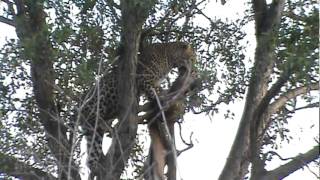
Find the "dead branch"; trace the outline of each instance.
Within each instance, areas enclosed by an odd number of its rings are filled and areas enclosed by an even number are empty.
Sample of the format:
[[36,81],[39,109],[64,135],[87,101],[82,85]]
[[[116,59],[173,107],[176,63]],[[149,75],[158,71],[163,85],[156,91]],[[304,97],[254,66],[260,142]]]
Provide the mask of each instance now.
[[179,131],[180,138],[182,141],[187,147],[181,150],[179,150],[177,151],[177,155],[179,156],[184,152],[192,148],[193,148],[194,145],[192,139],[193,133],[192,131],[189,137],[189,143],[187,142],[186,141],[183,137],[182,134],[182,127],[180,121],[179,123],[178,121]]

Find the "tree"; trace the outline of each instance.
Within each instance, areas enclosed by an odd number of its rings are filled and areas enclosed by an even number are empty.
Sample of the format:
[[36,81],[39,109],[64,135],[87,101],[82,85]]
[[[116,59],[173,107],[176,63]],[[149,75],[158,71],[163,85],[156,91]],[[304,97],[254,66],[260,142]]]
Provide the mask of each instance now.
[[[271,171],[266,171],[265,166],[266,162],[276,154],[263,153],[265,146],[274,143],[273,130],[272,124],[279,118],[283,118],[283,123],[288,120],[290,115],[286,114],[282,117],[285,110],[291,106],[293,109],[289,114],[296,112],[296,106],[291,104],[298,96],[307,94],[312,90],[316,90],[320,87],[316,76],[310,77],[309,73],[318,72],[318,68],[316,64],[317,57],[312,55],[317,53],[319,47],[311,45],[318,41],[307,41],[311,37],[303,36],[311,32],[306,32],[308,28],[314,29],[313,25],[306,28],[298,26],[307,22],[317,13],[317,9],[311,9],[310,16],[306,16],[303,12],[304,7],[298,6],[304,4],[302,1],[293,3],[289,0],[287,3],[288,7],[284,9],[286,2],[280,0],[268,4],[264,1],[252,1],[255,23],[257,46],[255,52],[255,59],[247,94],[245,108],[241,120],[237,135],[220,179],[241,179],[247,174],[249,164],[252,163],[251,174],[251,179],[279,179],[283,178],[312,161],[318,158],[319,154],[317,145],[312,149],[304,154],[296,157],[291,161]],[[289,14],[301,13],[297,17],[304,17],[300,19],[293,19],[282,17],[284,10]],[[270,83],[270,76],[276,76],[276,80]],[[305,47],[310,47],[314,47],[306,51]],[[316,2],[309,2],[305,5],[309,5]],[[297,54],[301,50],[306,53]],[[294,23],[287,23],[292,19]],[[288,24],[290,28],[283,26]],[[315,104],[307,107],[314,107]],[[284,50],[287,55],[284,55]]]
[[[124,80],[119,82],[121,111],[118,118],[122,125],[117,128],[117,138],[112,138],[108,151],[101,161],[104,168],[97,179],[137,179],[143,176],[147,179],[162,179],[163,169],[153,167],[154,163],[162,167],[166,163],[168,167],[167,178],[175,179],[175,163],[177,156],[185,150],[176,151],[172,138],[166,138],[174,135],[174,124],[181,123],[181,116],[187,112],[198,114],[205,113],[210,116],[219,113],[219,105],[232,103],[235,99],[242,99],[246,91],[245,106],[240,125],[227,161],[219,179],[223,180],[236,179],[243,179],[250,174],[250,179],[281,179],[319,158],[318,145],[281,166],[270,171],[266,171],[266,163],[276,157],[277,136],[286,137],[291,117],[299,110],[318,107],[319,101],[312,95],[312,91],[319,88],[319,69],[317,64],[318,38],[313,38],[318,35],[319,19],[316,1],[295,1],[273,0],[269,5],[266,1],[251,0],[252,11],[248,11],[248,17],[232,22],[210,17],[203,10],[207,2],[194,0],[159,2],[152,1],[126,0],[118,2],[107,0],[62,1],[44,0],[29,1],[17,0],[3,0],[4,10],[0,17],[0,22],[15,27],[18,39],[9,39],[1,50],[0,107],[1,121],[0,174],[6,177],[16,177],[24,179],[81,179],[83,151],[80,147],[82,136],[81,129],[71,120],[76,114],[75,106],[79,105],[79,99],[93,83],[101,71],[108,70],[118,58],[120,70],[119,78]],[[169,92],[187,87],[173,102],[168,99],[159,99],[139,107],[137,102],[135,76],[139,47],[144,44],[169,41],[185,41],[191,43],[199,55],[197,63],[197,77],[181,75],[173,82],[169,79],[166,83],[169,87]],[[242,27],[251,20],[250,16],[254,17],[257,45],[255,51],[254,65],[251,69],[246,68],[245,36]],[[157,146],[152,146],[149,155],[145,156],[143,151],[146,147],[139,137],[147,134],[137,134],[138,127],[144,127],[146,122],[150,124],[150,129],[155,129],[152,137],[160,137],[160,145],[167,151],[167,155],[153,159],[152,152],[157,154]],[[198,16],[203,18],[208,22],[202,26],[196,23]],[[304,101],[304,107],[297,107],[297,99]],[[147,112],[143,117],[136,116],[141,109]],[[277,123],[281,123],[284,127],[280,132]],[[188,84],[181,85],[186,79]],[[153,174],[160,169],[160,174]],[[191,141],[187,149],[192,147]]]

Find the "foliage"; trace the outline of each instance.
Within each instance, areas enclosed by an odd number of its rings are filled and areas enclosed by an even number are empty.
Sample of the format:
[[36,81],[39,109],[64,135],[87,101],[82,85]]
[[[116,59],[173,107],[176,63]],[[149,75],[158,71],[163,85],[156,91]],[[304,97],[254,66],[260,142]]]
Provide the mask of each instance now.
[[[280,72],[290,70],[292,74],[289,79],[289,83],[284,87],[283,92],[285,92],[289,90],[300,86],[318,82],[319,78],[319,67],[318,65],[319,61],[318,57],[319,51],[318,43],[319,44],[318,34],[319,20],[319,11],[316,1],[289,1],[288,5],[285,9],[285,14],[282,18],[279,31],[279,36],[277,40],[276,50],[277,62],[274,70],[276,76],[279,76]],[[292,138],[290,135],[290,129],[288,129],[288,122],[292,117],[297,109],[298,111],[302,106],[306,107],[314,105],[317,101],[317,97],[309,93],[299,98],[294,98],[286,103],[286,105],[280,109],[272,118],[273,120],[267,133],[268,134],[265,138],[265,145],[275,150],[279,148],[279,141],[286,141],[288,144]]]
[[[217,17],[213,19],[204,14],[203,10],[209,1],[202,1],[188,0],[182,1],[171,0],[160,1],[153,7],[143,28],[141,45],[158,42],[181,41],[190,42],[198,53],[197,69],[202,81],[200,91],[189,98],[186,112],[214,114],[218,112],[220,104],[228,104],[237,99],[242,99],[247,88],[250,71],[244,66],[247,62],[244,26],[249,22],[250,18],[228,21]],[[97,77],[110,68],[121,51],[121,9],[119,3],[108,0],[73,0],[67,1],[45,0],[44,6],[47,16],[46,23],[50,41],[53,47],[55,79],[54,91],[55,99],[61,119],[65,125],[70,126],[70,120],[74,114],[74,107],[87,89],[91,87]],[[3,46],[0,53],[0,145],[0,151],[52,173],[56,172],[56,161],[48,149],[43,127],[38,116],[39,110],[35,103],[31,80],[30,67],[30,57],[37,56],[32,48],[38,39],[28,39],[23,48],[19,39],[10,39]],[[276,54],[277,60],[273,70],[273,79],[278,78],[283,71],[294,72],[282,91],[319,81],[319,68],[318,64],[319,42],[318,36],[319,19],[316,1],[289,1],[282,19],[276,44]],[[277,149],[276,139],[280,136],[284,140],[290,140],[286,135],[287,129],[286,124],[296,107],[295,99],[287,103],[278,114],[272,117],[274,120],[269,129],[264,144]],[[142,163],[146,158],[143,151],[145,145],[138,139],[131,156],[130,166],[135,167],[136,179],[142,172]],[[149,7],[143,1],[138,0],[130,2],[135,6]],[[304,97],[307,104],[315,103],[312,96],[308,94]],[[80,164],[81,155],[79,145],[75,156],[76,162]],[[10,7],[6,7],[3,15],[11,15]],[[207,23],[199,24],[196,20],[201,17],[205,19]]]

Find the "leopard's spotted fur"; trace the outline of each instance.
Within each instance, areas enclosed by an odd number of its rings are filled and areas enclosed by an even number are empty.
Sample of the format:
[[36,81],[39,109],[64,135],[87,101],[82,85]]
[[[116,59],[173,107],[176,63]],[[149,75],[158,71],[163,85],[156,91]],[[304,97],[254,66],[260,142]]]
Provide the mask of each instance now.
[[[81,110],[82,128],[84,129],[87,140],[88,156],[88,164],[91,171],[95,169],[97,164],[96,162],[102,154],[102,143],[103,135],[110,126],[113,119],[117,118],[119,108],[117,84],[118,71],[116,67],[114,67],[103,75],[99,83],[95,87],[90,89],[83,103],[84,103],[83,107]],[[137,87],[139,95],[145,94],[148,99],[153,99],[153,94],[151,88],[158,89],[161,80],[165,78],[170,71],[174,68],[183,66],[187,66],[194,62],[196,58],[195,53],[189,44],[181,42],[174,42],[170,43],[158,43],[149,45],[141,50],[138,60],[136,78],[137,76]]]

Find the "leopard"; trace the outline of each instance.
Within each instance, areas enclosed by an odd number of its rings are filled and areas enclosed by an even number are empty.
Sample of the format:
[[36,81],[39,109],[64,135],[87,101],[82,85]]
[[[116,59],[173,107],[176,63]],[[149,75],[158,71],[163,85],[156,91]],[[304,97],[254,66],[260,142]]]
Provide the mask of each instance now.
[[[108,70],[97,80],[96,84],[85,93],[86,94],[81,103],[82,105],[79,109],[82,128],[87,141],[87,151],[88,155],[87,160],[87,164],[92,174],[97,169],[98,161],[103,154],[102,149],[102,141],[105,133],[112,131],[111,125],[114,119],[116,119],[119,113],[119,96],[117,86],[119,81],[118,76],[119,70],[116,65]],[[155,43],[142,47],[138,55],[138,59],[136,71],[136,84],[139,97],[143,95],[149,100],[152,100],[155,96],[154,90],[158,93],[160,93],[160,86],[161,82],[169,73],[173,68],[190,67],[190,64],[194,64],[196,60],[196,53],[189,43],[183,42],[169,42],[167,43]]]

